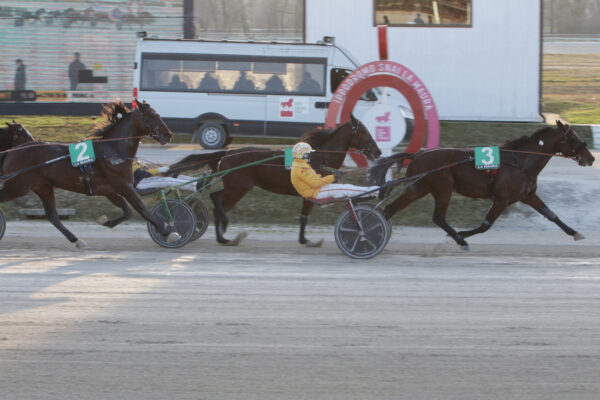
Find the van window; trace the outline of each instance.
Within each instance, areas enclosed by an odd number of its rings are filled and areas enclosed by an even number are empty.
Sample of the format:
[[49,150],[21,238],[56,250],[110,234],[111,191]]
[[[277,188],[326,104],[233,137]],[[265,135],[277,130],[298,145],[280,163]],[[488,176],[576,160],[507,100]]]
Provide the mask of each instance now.
[[214,92],[254,94],[325,96],[327,58],[287,58],[281,57],[213,55],[143,53],[142,59],[140,90],[159,91]]

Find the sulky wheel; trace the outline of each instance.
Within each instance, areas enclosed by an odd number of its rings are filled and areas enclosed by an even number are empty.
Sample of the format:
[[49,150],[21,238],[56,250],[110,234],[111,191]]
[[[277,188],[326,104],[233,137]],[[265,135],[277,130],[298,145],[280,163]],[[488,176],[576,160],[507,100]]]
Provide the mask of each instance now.
[[[167,205],[174,222],[175,230],[182,237],[174,242],[168,242],[167,237],[161,234],[156,229],[150,222],[147,223],[150,236],[159,245],[166,248],[178,248],[183,246],[189,242],[196,228],[196,221],[194,213],[190,207],[184,202],[180,200],[167,200]],[[152,216],[161,223],[168,224],[168,218],[162,203],[158,203],[151,211]]]
[[337,245],[343,253],[352,258],[359,259],[368,259],[373,257],[380,253],[387,243],[390,233],[388,222],[379,211],[371,206],[365,205],[359,205],[354,207],[357,220],[355,220],[349,209],[345,210],[339,217],[335,227],[335,237]]
[[4,215],[2,211],[0,209],[0,239],[2,239],[5,233],[6,227],[6,220]]
[[203,202],[199,199],[192,199],[188,201],[188,204],[194,213],[196,220],[196,228],[190,240],[193,241],[199,239],[206,231],[208,227],[210,221],[209,212],[207,208]]
[[[386,243],[387,244],[391,238],[392,234],[392,229],[391,220],[387,219],[386,218],[386,223],[388,231],[389,232],[388,237]],[[381,209],[376,207],[376,205],[371,203],[361,203],[361,206],[365,206],[370,207],[376,210],[381,213]]]

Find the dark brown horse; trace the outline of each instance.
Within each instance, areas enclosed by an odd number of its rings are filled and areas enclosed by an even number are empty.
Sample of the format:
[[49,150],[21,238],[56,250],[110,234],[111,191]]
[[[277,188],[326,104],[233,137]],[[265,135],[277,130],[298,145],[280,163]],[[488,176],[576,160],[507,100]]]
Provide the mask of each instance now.
[[118,100],[105,107],[103,114],[107,120],[106,124],[92,134],[96,161],[87,168],[72,167],[69,157],[69,151],[66,145],[41,142],[32,142],[21,145],[6,154],[3,167],[4,186],[0,191],[0,203],[23,196],[32,190],[42,201],[48,220],[71,242],[83,248],[86,244],[65,228],[58,218],[54,193],[55,187],[74,192],[105,196],[123,211],[123,216],[104,222],[104,226],[113,227],[129,218],[132,214],[127,202],[147,220],[154,224],[162,234],[176,241],[178,236],[171,228],[166,227],[154,220],[133,188],[132,162],[135,157],[141,137],[148,136],[162,144],[169,143],[172,133],[159,116],[148,104],[136,102],[138,107],[132,112]]
[[0,151],[5,151],[21,144],[33,141],[35,140],[31,133],[20,124],[19,124],[14,121],[11,123],[6,123],[7,128],[0,128]]
[[0,128],[0,175],[2,175],[2,167],[8,150],[21,144],[34,141],[35,140],[31,133],[21,125],[14,121],[11,123],[6,123],[7,128]]
[[[563,223],[536,194],[538,175],[554,154],[560,153],[564,156],[573,158],[582,166],[590,166],[595,161],[585,144],[570,126],[557,122],[558,128],[546,127],[539,130],[529,137],[525,136],[505,143],[500,149],[501,166],[495,175],[492,171],[476,170],[474,166],[474,151],[470,149],[437,149],[420,152],[412,155],[401,153],[379,160],[370,172],[371,177],[380,185],[384,183],[386,172],[391,165],[406,159],[412,159],[406,170],[406,179],[412,181],[398,198],[385,207],[384,214],[387,219],[417,200],[431,193],[435,201],[433,221],[451,236],[461,248],[468,250],[468,243],[463,239],[488,230],[507,206],[520,201],[530,206],[557,225],[567,234],[573,236],[575,240],[583,239],[582,235]],[[491,198],[493,203],[482,224],[475,229],[457,232],[446,222],[446,213],[453,192],[472,198]]]
[[[290,172],[284,168],[284,158],[279,158],[264,164],[259,164],[236,170],[227,174],[223,178],[224,189],[211,193],[210,197],[215,207],[214,212],[217,240],[220,244],[236,245],[246,234],[242,234],[232,241],[225,239],[223,235],[228,225],[227,213],[255,186],[277,194],[299,196],[291,183]],[[301,140],[310,144],[315,151],[311,156],[310,163],[319,173],[330,174],[324,167],[338,169],[342,164],[349,148],[356,148],[370,159],[378,158],[382,153],[365,126],[352,116],[351,120],[332,131],[315,131],[307,133]],[[195,169],[209,164],[213,171],[223,171],[276,156],[283,156],[284,152],[280,150],[268,150],[250,147],[228,151],[221,151],[205,154],[191,155],[170,166],[169,172],[177,174],[185,170]],[[314,203],[303,199],[300,220],[299,242],[308,246],[319,246],[323,241],[311,242],[305,238],[305,228]]]

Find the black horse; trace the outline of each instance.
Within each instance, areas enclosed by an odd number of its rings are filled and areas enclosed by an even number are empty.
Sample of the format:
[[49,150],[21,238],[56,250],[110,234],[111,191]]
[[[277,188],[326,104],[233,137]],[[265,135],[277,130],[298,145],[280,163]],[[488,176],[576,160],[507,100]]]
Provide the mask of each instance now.
[[[385,207],[384,214],[387,219],[417,200],[431,193],[435,201],[433,222],[447,232],[463,249],[468,250],[468,244],[464,239],[473,235],[487,231],[507,206],[520,201],[530,206],[561,228],[564,232],[578,240],[585,238],[561,221],[536,194],[537,186],[537,177],[553,155],[558,153],[574,159],[582,166],[591,166],[594,160],[585,143],[570,126],[557,121],[557,127],[547,127],[540,129],[530,136],[526,136],[506,142],[500,149],[501,155],[501,166],[496,174],[474,169],[474,151],[470,149],[437,149],[424,151],[414,154],[401,153],[381,159],[370,170],[371,180],[380,185],[384,184],[386,172],[391,165],[408,159],[412,160],[407,168],[405,180],[412,181],[398,198]],[[482,224],[475,229],[458,232],[447,223],[445,216],[453,192],[472,198],[491,198],[493,203]],[[384,195],[387,190],[380,190],[380,196]]]
[[42,201],[48,220],[71,242],[83,248],[86,244],[65,228],[58,218],[54,193],[55,187],[83,194],[105,196],[123,211],[123,215],[112,220],[108,220],[102,224],[111,228],[131,217],[131,211],[127,202],[147,220],[156,226],[157,230],[171,241],[177,240],[179,235],[153,218],[137,194],[133,186],[132,162],[135,157],[141,137],[148,136],[162,144],[168,143],[173,135],[157,113],[148,104],[135,101],[137,108],[131,112],[121,101],[115,101],[104,108],[103,114],[106,118],[105,124],[92,134],[94,151],[97,159],[87,168],[72,167],[67,145],[33,142],[22,144],[6,154],[4,162],[4,186],[0,191],[0,203],[23,196],[32,190]]

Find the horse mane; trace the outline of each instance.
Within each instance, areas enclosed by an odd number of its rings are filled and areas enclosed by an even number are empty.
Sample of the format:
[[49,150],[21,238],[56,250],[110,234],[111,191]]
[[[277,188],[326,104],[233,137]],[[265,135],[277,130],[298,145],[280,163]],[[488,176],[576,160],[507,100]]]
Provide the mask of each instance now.
[[127,108],[121,100],[116,100],[104,106],[100,114],[101,120],[92,128],[93,132],[86,137],[103,137],[107,132],[127,115],[133,112]]
[[330,140],[332,136],[342,125],[332,130],[316,130],[310,131],[306,133],[301,137],[301,141],[308,143],[313,149],[315,149],[323,145]]
[[524,146],[528,144],[537,144],[544,134],[550,131],[552,131],[555,129],[552,127],[545,127],[539,129],[530,136],[522,136],[519,138],[507,140],[501,147],[508,149],[517,149]]

